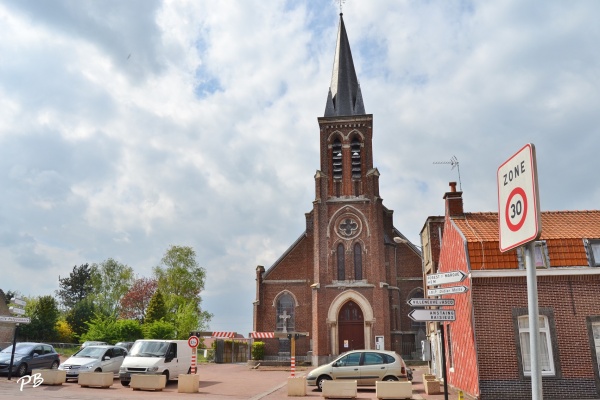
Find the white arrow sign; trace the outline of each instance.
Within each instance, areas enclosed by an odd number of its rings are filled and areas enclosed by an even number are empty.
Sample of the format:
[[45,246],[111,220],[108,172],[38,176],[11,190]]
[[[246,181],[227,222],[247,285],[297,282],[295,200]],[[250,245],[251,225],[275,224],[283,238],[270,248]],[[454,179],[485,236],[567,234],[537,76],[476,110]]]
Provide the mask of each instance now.
[[12,307],[9,307],[9,311],[13,313],[14,314],[23,315],[25,314],[25,310],[20,308],[14,307],[10,306]]
[[17,298],[16,297],[12,299],[12,303],[13,303],[20,306],[24,306],[26,305],[26,301],[22,300],[23,299]]
[[464,293],[468,291],[468,288],[465,286],[454,286],[456,287],[451,287],[435,289],[428,289],[427,291],[427,295],[430,296],[435,296],[447,294]]
[[424,306],[455,306],[455,299],[431,299],[415,298],[411,298],[406,302],[411,306],[415,307]]
[[420,309],[416,309],[411,311],[408,315],[412,320],[417,321],[453,321],[456,319],[455,310],[440,310]]
[[0,322],[4,322],[21,323],[30,323],[30,318],[28,317],[18,317],[4,316],[0,316]]
[[441,285],[441,284],[456,283],[463,281],[467,276],[464,272],[457,270],[459,271],[455,271],[443,273],[429,275],[428,274],[426,278],[428,286]]

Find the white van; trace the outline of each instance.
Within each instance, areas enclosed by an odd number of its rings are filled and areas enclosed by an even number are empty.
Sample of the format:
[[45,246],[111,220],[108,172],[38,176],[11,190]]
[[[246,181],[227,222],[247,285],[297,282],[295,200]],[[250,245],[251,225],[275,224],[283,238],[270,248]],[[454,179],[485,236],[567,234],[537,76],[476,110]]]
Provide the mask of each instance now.
[[177,379],[179,374],[189,374],[191,371],[191,364],[192,350],[189,346],[187,340],[151,340],[142,339],[135,342],[122,364],[119,371],[119,377],[123,386],[129,386],[131,378],[131,374],[164,374],[167,378],[167,382],[173,379]]

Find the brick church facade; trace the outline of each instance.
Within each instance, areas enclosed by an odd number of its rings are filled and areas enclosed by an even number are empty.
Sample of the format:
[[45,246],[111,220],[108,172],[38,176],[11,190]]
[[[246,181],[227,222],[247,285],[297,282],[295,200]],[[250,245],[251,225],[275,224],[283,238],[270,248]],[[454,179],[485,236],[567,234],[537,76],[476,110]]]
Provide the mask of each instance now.
[[315,175],[315,197],[312,210],[305,214],[306,230],[268,270],[261,266],[256,267],[256,291],[253,326],[255,332],[279,332],[280,338],[265,339],[267,355],[289,355],[290,345],[285,332],[305,332],[309,335],[296,341],[296,355],[312,354],[312,365],[321,364],[348,350],[382,348],[410,357],[416,355],[425,336],[425,324],[412,321],[407,316],[410,309],[406,302],[411,297],[423,297],[423,286],[421,253],[393,224],[393,211],[385,207],[379,192],[379,172],[373,165],[373,114],[366,114],[342,15],[340,17],[332,78],[323,117],[318,118],[320,149],[320,166]]

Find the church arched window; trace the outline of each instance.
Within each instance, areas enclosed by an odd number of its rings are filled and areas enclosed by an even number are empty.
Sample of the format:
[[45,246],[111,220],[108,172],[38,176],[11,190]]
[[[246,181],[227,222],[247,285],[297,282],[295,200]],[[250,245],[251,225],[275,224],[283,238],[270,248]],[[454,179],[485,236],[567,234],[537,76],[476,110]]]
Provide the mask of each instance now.
[[345,253],[343,244],[339,243],[337,247],[336,255],[337,263],[337,278],[340,282],[341,281],[345,280]]
[[361,143],[357,137],[354,137],[351,143],[351,157],[352,179],[361,179]]
[[359,242],[354,245],[354,272],[355,280],[361,280],[363,279],[362,275],[362,248]]
[[332,146],[333,180],[342,180],[342,175],[343,170],[342,165],[342,144],[339,139],[335,139]]
[[295,331],[295,302],[293,297],[288,293],[282,293],[278,298],[276,304],[276,331],[283,332],[291,332]]

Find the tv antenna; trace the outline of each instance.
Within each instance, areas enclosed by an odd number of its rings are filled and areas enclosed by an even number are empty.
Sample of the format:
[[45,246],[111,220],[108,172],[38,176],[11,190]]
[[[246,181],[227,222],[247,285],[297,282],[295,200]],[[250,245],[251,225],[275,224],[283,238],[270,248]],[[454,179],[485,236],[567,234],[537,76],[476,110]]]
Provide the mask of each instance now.
[[453,157],[449,160],[451,161],[437,162],[433,162],[433,164],[445,164],[450,165],[452,166],[451,170],[453,170],[456,166],[458,173],[459,187],[459,191],[463,192],[462,191],[462,188],[460,175],[460,171],[459,162],[456,156],[451,156]]

